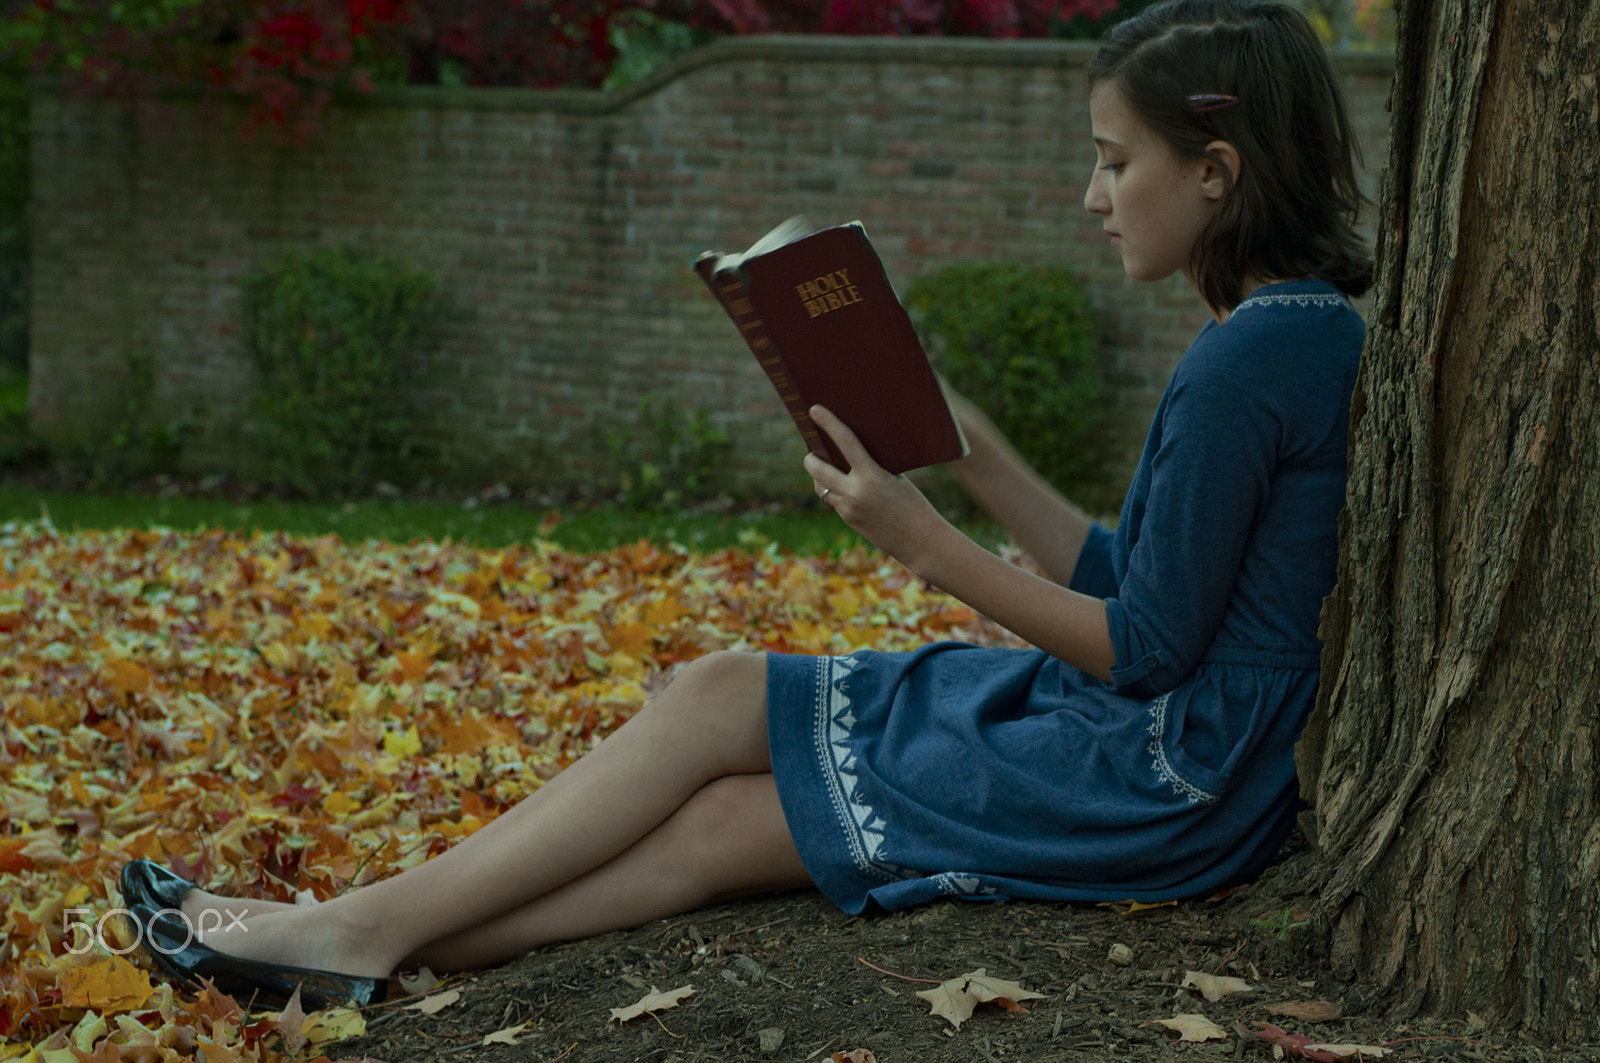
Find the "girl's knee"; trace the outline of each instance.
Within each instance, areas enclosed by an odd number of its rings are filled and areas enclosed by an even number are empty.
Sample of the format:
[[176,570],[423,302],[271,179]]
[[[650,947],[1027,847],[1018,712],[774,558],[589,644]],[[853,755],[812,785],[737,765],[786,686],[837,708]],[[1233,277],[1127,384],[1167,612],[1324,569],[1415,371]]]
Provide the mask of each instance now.
[[702,693],[713,694],[737,687],[746,688],[757,686],[764,692],[766,672],[766,654],[729,650],[718,650],[691,661],[673,682],[673,686],[684,684],[698,688]]

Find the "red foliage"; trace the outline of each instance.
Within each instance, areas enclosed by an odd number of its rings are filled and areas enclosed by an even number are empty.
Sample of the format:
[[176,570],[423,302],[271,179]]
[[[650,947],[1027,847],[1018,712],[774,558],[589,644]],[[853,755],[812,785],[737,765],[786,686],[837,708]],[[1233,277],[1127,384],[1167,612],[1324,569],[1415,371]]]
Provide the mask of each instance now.
[[138,95],[166,85],[197,86],[251,103],[253,125],[268,124],[294,135],[305,133],[336,90],[371,91],[378,70],[423,85],[456,78],[470,86],[597,86],[616,58],[611,29],[623,14],[643,9],[714,31],[738,33],[774,32],[1015,37],[1049,36],[1056,26],[1080,16],[1098,20],[1116,6],[1116,0],[207,0],[176,8],[165,21],[129,18],[126,0],[33,0],[11,18],[29,25],[39,68],[63,70],[80,89],[114,95]]

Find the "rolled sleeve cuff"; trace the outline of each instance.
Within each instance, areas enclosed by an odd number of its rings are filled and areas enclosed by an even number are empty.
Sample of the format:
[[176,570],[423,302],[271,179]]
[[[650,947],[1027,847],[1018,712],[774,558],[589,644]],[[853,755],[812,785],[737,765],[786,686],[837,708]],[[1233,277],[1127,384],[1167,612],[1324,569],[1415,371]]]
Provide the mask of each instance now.
[[1171,654],[1161,650],[1133,646],[1126,612],[1119,601],[1111,599],[1106,602],[1108,626],[1117,664],[1110,669],[1109,674],[1112,685],[1119,693],[1147,697],[1158,696],[1172,685]]

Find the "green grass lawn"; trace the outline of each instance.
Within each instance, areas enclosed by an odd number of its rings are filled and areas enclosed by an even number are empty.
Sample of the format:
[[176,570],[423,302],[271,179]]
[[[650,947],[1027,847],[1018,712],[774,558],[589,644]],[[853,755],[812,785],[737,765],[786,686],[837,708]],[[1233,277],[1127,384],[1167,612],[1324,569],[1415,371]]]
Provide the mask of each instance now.
[[208,527],[248,530],[282,530],[296,535],[315,536],[332,532],[351,542],[372,539],[400,542],[422,539],[463,541],[493,547],[544,537],[577,552],[601,551],[644,538],[659,542],[675,542],[698,552],[734,546],[757,551],[772,544],[797,553],[831,553],[851,548],[862,541],[831,512],[806,511],[718,513],[637,512],[608,507],[564,510],[558,513],[512,504],[479,505],[382,498],[345,503],[317,503],[271,500],[241,503],[213,499],[106,493],[96,494],[0,486],[0,521],[34,521],[46,516],[60,530],[165,527],[186,530]]

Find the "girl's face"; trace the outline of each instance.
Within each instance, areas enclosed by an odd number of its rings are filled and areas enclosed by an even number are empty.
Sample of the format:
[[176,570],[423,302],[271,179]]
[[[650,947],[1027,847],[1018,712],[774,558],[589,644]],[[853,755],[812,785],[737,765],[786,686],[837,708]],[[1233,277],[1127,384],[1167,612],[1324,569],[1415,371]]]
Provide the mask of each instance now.
[[1197,238],[1216,210],[1226,186],[1213,159],[1181,159],[1167,142],[1141,121],[1116,89],[1103,82],[1090,95],[1090,114],[1098,161],[1084,198],[1085,209],[1100,216],[1113,246],[1119,250],[1128,276],[1139,281],[1158,281],[1180,271],[1193,283],[1190,260]]

